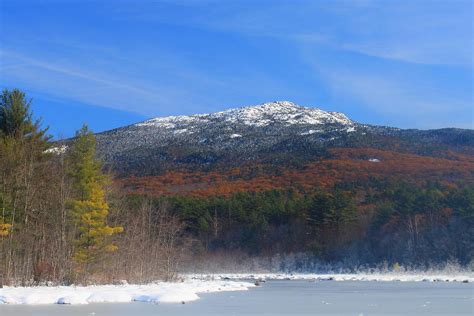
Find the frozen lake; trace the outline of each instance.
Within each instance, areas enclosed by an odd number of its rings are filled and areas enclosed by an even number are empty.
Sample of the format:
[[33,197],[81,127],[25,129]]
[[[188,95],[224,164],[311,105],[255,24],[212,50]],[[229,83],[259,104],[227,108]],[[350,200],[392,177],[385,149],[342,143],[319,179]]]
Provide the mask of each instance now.
[[224,315],[324,315],[417,315],[474,315],[474,284],[446,282],[407,282],[337,281],[268,281],[263,286],[240,292],[225,292],[200,294],[201,299],[187,304],[157,304],[136,302],[128,303],[109,303],[82,305],[0,305],[0,315],[4,316],[43,315],[47,316],[60,315],[74,316],[85,315],[160,315],[181,316],[186,315],[201,316]]

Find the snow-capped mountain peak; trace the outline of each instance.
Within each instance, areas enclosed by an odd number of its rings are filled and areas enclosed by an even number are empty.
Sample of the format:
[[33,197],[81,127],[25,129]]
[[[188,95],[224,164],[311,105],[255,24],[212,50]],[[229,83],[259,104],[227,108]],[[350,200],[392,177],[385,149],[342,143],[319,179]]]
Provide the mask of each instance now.
[[156,118],[140,123],[135,126],[153,126],[167,128],[173,128],[195,123],[208,123],[212,121],[221,120],[229,123],[242,124],[250,126],[267,126],[274,123],[278,123],[286,125],[301,125],[306,124],[313,125],[330,124],[353,125],[354,122],[341,113],[324,111],[320,109],[300,106],[292,102],[286,101],[275,101],[257,105],[231,109],[210,114],[199,114],[188,116],[175,116]]
[[253,106],[249,106],[216,113],[213,115],[224,117],[227,121],[234,122],[240,122],[246,125],[257,126],[265,126],[275,122],[289,125],[298,124],[318,124],[337,123],[345,125],[349,125],[353,122],[343,114],[334,112],[328,112],[315,108],[304,107],[288,101],[275,101]]
[[[172,168],[207,168],[211,166],[240,166],[251,161],[279,164],[287,162],[296,163],[319,156],[327,148],[360,146],[385,148],[384,144],[400,144],[413,142],[413,139],[422,139],[429,143],[452,144],[457,138],[460,145],[473,138],[472,132],[458,131],[430,131],[402,130],[388,127],[360,124],[351,120],[342,113],[330,112],[315,108],[302,106],[286,101],[276,101],[208,114],[162,117],[96,134],[98,155],[108,164],[113,164],[125,174],[156,174]],[[371,156],[363,159],[374,159],[379,157]],[[417,146],[423,142],[416,141]]]

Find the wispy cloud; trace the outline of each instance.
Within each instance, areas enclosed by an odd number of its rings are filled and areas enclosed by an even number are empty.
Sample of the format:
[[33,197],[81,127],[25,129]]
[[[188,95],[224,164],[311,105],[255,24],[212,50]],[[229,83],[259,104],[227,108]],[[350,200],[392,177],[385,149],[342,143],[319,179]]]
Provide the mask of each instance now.
[[[325,78],[332,95],[340,102],[351,102],[357,104],[361,111],[377,113],[383,117],[383,123],[408,128],[408,127],[431,128],[451,127],[474,128],[472,99],[456,92],[450,87],[445,87],[440,83],[427,79],[414,71],[405,73],[391,70],[382,71],[367,65],[365,70],[357,67],[349,68],[335,64],[326,65],[318,63],[316,59],[308,58],[307,62],[311,65],[316,72]],[[468,88],[469,83],[465,83],[460,89]],[[460,115],[461,112],[468,115]]]
[[[173,91],[172,87],[150,87],[145,84],[136,82],[127,78],[110,76],[103,72],[69,64],[59,61],[52,61],[34,58],[17,53],[3,50],[1,54],[2,61],[6,64],[1,70],[3,78],[8,78],[10,82],[15,82],[57,97],[60,96],[74,99],[82,102],[124,110],[133,111],[145,114],[149,114],[154,111],[153,105],[168,104],[183,92]],[[136,104],[147,105],[144,107]]]
[[327,46],[338,49],[352,51],[371,56],[402,61],[409,63],[459,65],[471,67],[473,50],[472,1],[459,0],[450,2],[425,0],[410,2],[368,1],[313,1],[297,0],[295,1],[255,1],[262,6],[246,6],[243,1],[213,2],[211,8],[201,5],[209,10],[203,11],[196,10],[196,1],[183,1],[189,5],[193,5],[193,11],[187,11],[186,19],[175,19],[154,14],[152,10],[134,10],[126,12],[126,16],[139,19],[144,19],[172,24],[185,25],[218,31],[239,33],[248,36],[263,36],[292,41],[296,45],[306,45],[310,43]]

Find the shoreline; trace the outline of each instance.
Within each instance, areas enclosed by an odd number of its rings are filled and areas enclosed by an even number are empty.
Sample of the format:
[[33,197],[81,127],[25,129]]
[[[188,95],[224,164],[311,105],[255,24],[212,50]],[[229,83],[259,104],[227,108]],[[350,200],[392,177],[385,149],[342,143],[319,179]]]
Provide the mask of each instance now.
[[397,281],[404,282],[451,282],[474,283],[474,273],[463,272],[461,273],[437,273],[435,272],[431,273],[427,272],[423,273],[405,272],[389,272],[385,273],[204,273],[200,274],[198,273],[186,274],[187,278],[199,280],[298,280],[321,281],[370,281],[393,282]]
[[326,273],[322,274],[314,273],[222,273],[182,274],[183,282],[158,282],[140,285],[136,284],[76,286],[35,286],[25,287],[7,286],[0,289],[0,305],[6,304],[13,305],[41,305],[56,304],[77,305],[93,303],[115,303],[144,302],[157,304],[164,303],[186,303],[200,299],[199,294],[232,291],[244,291],[257,286],[269,280],[324,282],[328,281],[343,282],[441,282],[474,283],[474,273],[405,273],[389,272],[391,273],[360,273],[356,274]]
[[35,305],[64,304],[71,305],[95,303],[125,303],[130,302],[165,303],[183,303],[194,301],[200,299],[198,294],[229,291],[244,291],[256,285],[248,282],[216,280],[212,281],[196,280],[187,279],[182,282],[159,282],[142,285],[133,284],[113,285],[71,286],[43,286],[21,287],[5,287],[0,290],[0,307],[2,304],[21,305]]

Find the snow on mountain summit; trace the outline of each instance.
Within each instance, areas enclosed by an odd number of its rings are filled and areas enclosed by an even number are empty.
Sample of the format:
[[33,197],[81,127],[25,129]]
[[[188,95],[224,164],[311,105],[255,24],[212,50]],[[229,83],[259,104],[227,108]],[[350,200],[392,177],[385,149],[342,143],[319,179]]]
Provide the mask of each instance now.
[[209,123],[217,120],[231,123],[242,124],[250,126],[267,126],[273,123],[278,123],[286,125],[303,124],[315,125],[326,124],[330,124],[353,125],[353,122],[342,113],[324,111],[320,109],[300,106],[294,103],[287,101],[276,101],[253,106],[242,107],[209,114],[199,114],[188,116],[174,116],[155,118],[135,125],[137,126],[153,126],[165,128],[173,128],[190,124]]
[[[165,160],[176,156],[176,152],[183,150],[196,153],[190,154],[189,161],[206,161],[211,164],[218,156],[229,151],[236,153],[248,153],[280,146],[288,148],[304,142],[316,143],[321,145],[329,142],[333,143],[345,138],[355,136],[361,125],[351,120],[341,113],[324,111],[318,108],[306,107],[287,101],[275,101],[252,106],[248,106],[207,114],[161,117],[97,134],[98,151],[103,159],[109,161],[122,158],[135,165],[135,159],[144,159],[150,155],[158,161]],[[134,154],[135,150],[141,154]]]
[[441,139],[440,144],[451,143],[455,137],[453,133],[409,130],[405,131],[389,127],[366,125],[351,120],[342,113],[330,112],[315,108],[302,106],[286,101],[279,101],[227,110],[210,114],[162,117],[96,134],[97,148],[98,155],[108,164],[116,166],[117,172],[128,174],[152,175],[173,168],[206,168],[210,166],[237,166],[252,161],[265,161],[277,164],[286,162],[303,161],[317,155],[326,148],[363,146],[371,148],[378,144],[384,144],[389,138],[392,144],[411,142],[418,137],[432,143],[434,139]]
[[215,113],[214,116],[218,117],[222,117],[231,122],[240,122],[247,125],[258,126],[265,126],[275,122],[285,123],[289,125],[296,124],[316,124],[337,123],[347,125],[353,123],[343,113],[327,112],[319,109],[300,106],[294,103],[287,101],[276,101],[254,106],[243,107]]

